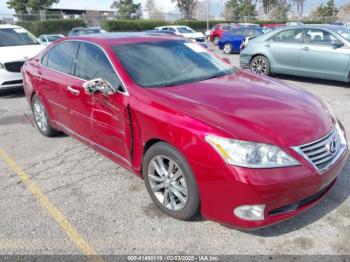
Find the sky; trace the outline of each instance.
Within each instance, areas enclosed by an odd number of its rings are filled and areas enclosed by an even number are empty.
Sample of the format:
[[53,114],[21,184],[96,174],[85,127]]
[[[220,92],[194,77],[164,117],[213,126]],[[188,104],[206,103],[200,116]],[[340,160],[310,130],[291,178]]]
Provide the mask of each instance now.
[[[55,7],[62,8],[74,8],[81,9],[79,8],[88,9],[109,9],[110,5],[112,4],[113,0],[60,0],[59,4],[53,6]],[[156,5],[161,11],[165,13],[170,12],[178,12],[174,3],[171,3],[171,0],[155,0]],[[225,1],[223,0],[209,0],[211,12],[211,16],[219,16],[222,12]],[[309,12],[319,5],[320,3],[324,3],[328,0],[306,0],[305,5],[305,12]],[[0,14],[8,14],[13,13],[13,10],[9,10],[6,4],[7,0],[0,0]],[[340,6],[350,2],[350,0],[335,0],[337,6]],[[145,7],[146,0],[135,0],[135,2],[141,2],[142,6]],[[207,0],[200,0],[205,1]]]

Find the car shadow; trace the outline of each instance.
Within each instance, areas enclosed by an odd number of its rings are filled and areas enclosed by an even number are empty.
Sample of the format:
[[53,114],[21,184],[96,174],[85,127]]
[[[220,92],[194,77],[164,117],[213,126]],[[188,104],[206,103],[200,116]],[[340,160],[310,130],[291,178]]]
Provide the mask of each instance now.
[[305,83],[315,84],[329,87],[330,86],[338,87],[343,88],[350,88],[350,83],[342,82],[338,81],[321,79],[304,77],[300,76],[285,75],[279,74],[274,74],[273,77],[280,80],[287,80],[291,81],[300,82],[300,84]]
[[15,88],[17,89],[5,90],[0,90],[0,98],[8,99],[24,97],[25,95],[23,88]]
[[[334,187],[328,195],[326,195],[324,199],[315,206],[308,210],[295,217],[272,226],[252,231],[240,230],[245,233],[262,237],[274,237],[289,233],[300,229],[314,223],[325,216],[338,207],[349,198],[350,194],[350,159],[349,159],[342,172],[338,177],[338,179]],[[330,219],[328,223],[332,223],[332,219]],[[339,222],[334,223],[338,224]]]

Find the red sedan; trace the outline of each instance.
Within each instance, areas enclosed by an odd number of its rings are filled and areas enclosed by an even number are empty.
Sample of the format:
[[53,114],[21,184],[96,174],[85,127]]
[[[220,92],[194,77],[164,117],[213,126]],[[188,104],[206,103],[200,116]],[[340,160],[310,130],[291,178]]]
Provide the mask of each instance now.
[[323,102],[309,93],[276,80],[233,68],[197,44],[172,36],[129,33],[131,34],[112,34],[67,38],[57,42],[32,59],[27,61],[23,68],[25,92],[39,130],[44,136],[52,136],[62,131],[81,141],[142,178],[152,199],[161,210],[172,217],[184,220],[190,219],[200,212],[205,218],[240,228],[256,228],[270,225],[289,218],[314,205],[331,190],[348,157],[348,148],[343,127]]

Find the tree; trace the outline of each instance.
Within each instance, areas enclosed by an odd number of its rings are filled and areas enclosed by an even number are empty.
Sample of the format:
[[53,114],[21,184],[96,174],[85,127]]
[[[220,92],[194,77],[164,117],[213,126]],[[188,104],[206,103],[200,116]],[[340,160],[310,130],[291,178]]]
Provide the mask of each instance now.
[[339,20],[344,21],[350,21],[350,4],[347,4],[345,5],[340,8],[337,16]]
[[193,18],[193,13],[195,8],[198,3],[198,0],[171,0],[172,2],[176,2],[177,4],[177,6],[185,19],[189,19]]
[[288,18],[288,14],[291,9],[291,5],[289,4],[287,0],[278,0],[275,4],[270,11],[268,15],[270,18],[277,19],[286,19]]
[[146,7],[145,6],[145,11],[148,12],[149,18],[152,19],[164,19],[164,17],[162,13],[160,11],[156,6],[154,2],[154,0],[147,0]]
[[247,16],[251,17],[255,17],[256,15],[256,5],[252,3],[252,0],[228,0],[225,4],[225,8],[224,15],[227,20],[234,20]]
[[118,1],[114,0],[111,6],[112,9],[116,9],[118,13],[117,16],[120,19],[137,19],[141,17],[142,13],[141,5],[140,3],[136,4],[132,1],[134,0],[120,0]]
[[295,6],[296,6],[297,12],[299,17],[302,17],[304,13],[304,5],[306,0],[292,0]]
[[262,0],[262,4],[265,15],[266,14],[267,16],[278,3],[278,0]]
[[317,9],[312,12],[311,16],[315,18],[330,18],[334,19],[338,12],[339,11],[335,6],[334,0],[328,0],[326,4],[326,5],[321,4],[321,5],[317,7]]
[[39,12],[39,11],[49,7],[53,4],[59,2],[59,0],[8,0],[7,3],[8,7],[14,9],[17,15],[18,14],[34,14]]

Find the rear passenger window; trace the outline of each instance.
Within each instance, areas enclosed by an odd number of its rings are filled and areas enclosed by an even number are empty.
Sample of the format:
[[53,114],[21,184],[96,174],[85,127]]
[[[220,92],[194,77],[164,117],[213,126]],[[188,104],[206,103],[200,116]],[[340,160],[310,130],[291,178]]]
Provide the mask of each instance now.
[[270,41],[276,42],[291,43],[300,43],[302,36],[303,29],[293,29],[291,30],[286,30],[276,34],[270,38]]
[[111,83],[113,87],[117,89],[121,86],[121,82],[106,55],[101,48],[93,44],[82,42],[79,48],[76,64],[75,75],[80,78],[86,80],[90,80],[98,78],[104,79]]
[[75,57],[77,49],[78,43],[79,42],[75,42],[71,41],[72,42],[64,42],[52,48],[44,57],[42,61],[43,65],[45,65],[50,68],[63,73],[70,74],[72,73],[72,67]]

